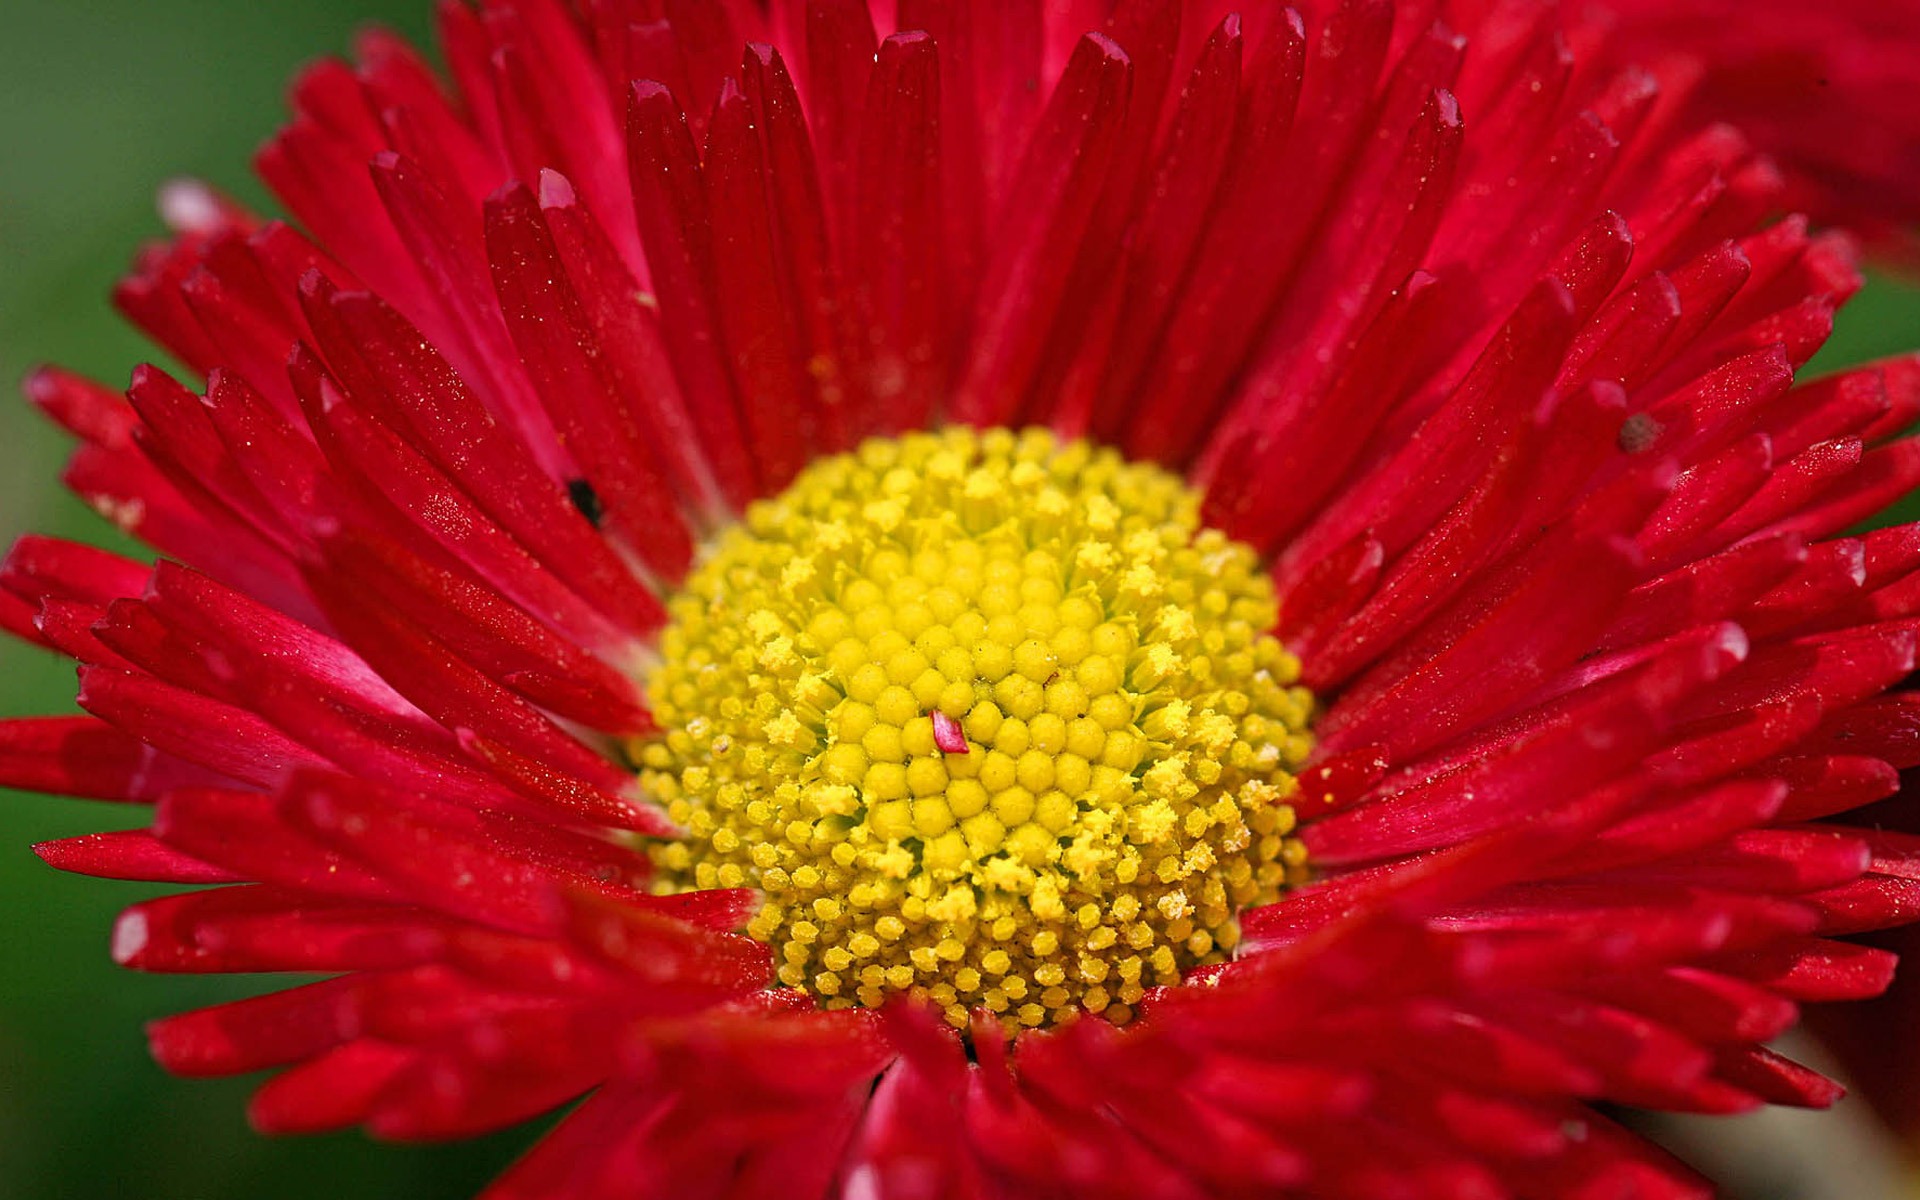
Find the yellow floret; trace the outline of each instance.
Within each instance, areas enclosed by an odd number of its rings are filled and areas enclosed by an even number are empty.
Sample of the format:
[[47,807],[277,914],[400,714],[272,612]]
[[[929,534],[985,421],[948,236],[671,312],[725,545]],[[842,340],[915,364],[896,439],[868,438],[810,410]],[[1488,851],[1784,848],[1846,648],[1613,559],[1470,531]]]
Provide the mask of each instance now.
[[[1255,552],[1199,525],[1199,498],[1169,473],[1043,432],[954,429],[879,442],[813,464],[780,496],[756,504],[711,546],[676,597],[647,694],[662,733],[631,745],[642,786],[688,834],[650,847],[664,888],[757,886],[766,901],[747,929],[774,948],[777,981],[832,1007],[881,1004],[904,991],[924,998],[960,1029],[983,1007],[1012,1029],[1055,1023],[1083,1011],[1124,1023],[1147,989],[1224,958],[1239,941],[1237,913],[1304,876],[1305,849],[1293,834],[1291,771],[1309,754],[1313,697],[1295,684],[1300,666],[1269,635],[1278,607]],[[957,723],[966,750],[942,750],[934,716]]]

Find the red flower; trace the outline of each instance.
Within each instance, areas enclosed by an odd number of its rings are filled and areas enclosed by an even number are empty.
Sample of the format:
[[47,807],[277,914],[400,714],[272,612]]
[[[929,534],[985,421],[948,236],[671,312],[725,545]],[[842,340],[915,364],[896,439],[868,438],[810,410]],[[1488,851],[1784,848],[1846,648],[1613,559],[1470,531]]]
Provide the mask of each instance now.
[[[1915,668],[1920,526],[1844,536],[1920,477],[1920,360],[1794,384],[1857,281],[1847,240],[1778,221],[1785,185],[1739,135],[1678,120],[1645,72],[1568,59],[1548,8],[1429,24],[1430,6],[1351,0],[1320,22],[1211,4],[902,4],[889,37],[852,1],[773,6],[519,0],[440,9],[454,99],[407,48],[381,35],[306,75],[260,169],[315,240],[184,184],[164,199],[178,239],[147,254],[118,294],[126,313],[207,380],[204,396],[143,367],[126,396],[53,370],[30,380],[31,398],[83,440],[68,483],[167,557],[153,567],[76,545],[27,537],[0,568],[0,621],[80,661],[82,716],[0,724],[0,783],[156,805],[150,827],[42,845],[48,863],[89,874],[216,886],[136,905],[115,928],[115,957],[145,971],[330,972],[325,981],[155,1023],[154,1054],[184,1075],[277,1069],[251,1110],[269,1132],[360,1126],[400,1139],[472,1134],[587,1097],[490,1196],[1702,1195],[1706,1185],[1587,1106],[1593,1101],[1703,1112],[1831,1101],[1835,1085],[1763,1048],[1809,1002],[1877,994],[1893,960],[1835,937],[1920,916],[1920,840],[1821,822],[1891,793],[1920,754]],[[848,983],[864,951],[835,894],[806,916],[761,905],[802,886],[778,855],[866,829],[903,873],[932,871],[937,836],[1028,700],[1017,777],[955,853],[994,861],[1034,946],[996,995],[973,966],[996,884],[900,910],[931,933],[902,983]],[[745,596],[808,595],[794,539],[847,544],[833,514],[953,523],[1027,485],[1007,527],[1032,540],[1072,512],[1165,571],[1000,563],[879,551],[840,578],[969,594],[981,638],[958,675],[897,625],[863,631],[852,601],[716,619]],[[1094,890],[1095,819],[1124,820],[1131,854],[1181,879],[1290,882],[1207,936],[1205,888],[1054,914],[1033,872]],[[804,469],[865,439],[940,426],[1046,426],[1184,471],[1217,535],[1182,540],[1169,479],[1070,449],[959,436]],[[1065,581],[1149,596],[1109,678],[1055,691]],[[742,840],[719,777],[763,799],[797,762],[846,806]],[[1311,757],[1283,806],[1304,700],[1248,615],[1271,602],[1252,555],[1269,565],[1283,639],[1318,701]],[[1151,694],[1085,750],[1048,745],[1035,713]],[[909,507],[949,469],[937,446],[989,446],[1003,472],[939,509]],[[1116,920],[1155,948],[1152,970],[1045,949]],[[1059,844],[1019,842],[1062,777],[1090,777]],[[847,700],[882,737],[828,764],[847,727],[792,715]],[[1198,842],[1200,786],[1235,836]],[[859,699],[864,666],[913,707]]]
[[1734,3],[1717,0],[1580,0],[1574,45],[1606,63],[1643,62],[1656,72],[1680,101],[1690,122],[1731,121],[1784,171],[1784,202],[1821,220],[1844,222],[1915,263],[1915,227],[1920,213],[1920,114],[1910,99],[1920,84],[1920,6],[1876,0],[1843,0],[1815,5],[1788,0]]

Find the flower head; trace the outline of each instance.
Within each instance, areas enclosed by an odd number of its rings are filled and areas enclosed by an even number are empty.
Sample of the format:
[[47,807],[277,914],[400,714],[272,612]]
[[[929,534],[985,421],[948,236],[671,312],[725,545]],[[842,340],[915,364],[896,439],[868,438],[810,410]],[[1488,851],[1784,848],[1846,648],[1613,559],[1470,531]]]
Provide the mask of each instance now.
[[143,256],[118,299],[205,387],[142,367],[126,395],[50,370],[28,392],[81,439],[71,486],[165,556],[156,564],[29,537],[0,566],[0,622],[80,661],[82,716],[0,724],[0,783],[155,804],[150,827],[41,845],[48,862],[82,873],[213,886],[135,905],[114,929],[114,957],[145,971],[329,973],[327,980],[156,1022],[154,1054],[185,1075],[276,1069],[250,1111],[260,1128],[452,1137],[581,1101],[490,1196],[1695,1195],[1700,1181],[1599,1114],[1592,1101],[1702,1112],[1831,1101],[1835,1085],[1764,1048],[1806,1002],[1876,994],[1892,958],[1835,937],[1920,916],[1920,841],[1824,820],[1891,793],[1915,754],[1920,528],[1846,534],[1920,478],[1920,366],[1909,358],[1796,384],[1857,280],[1848,239],[1769,216],[1789,193],[1742,134],[1693,124],[1645,69],[1570,53],[1551,6],[1345,2],[1318,16],[1199,3],[859,5],[498,2],[439,9],[453,91],[384,35],[305,75],[259,166],[307,234],[182,184],[162,204],[177,238]]

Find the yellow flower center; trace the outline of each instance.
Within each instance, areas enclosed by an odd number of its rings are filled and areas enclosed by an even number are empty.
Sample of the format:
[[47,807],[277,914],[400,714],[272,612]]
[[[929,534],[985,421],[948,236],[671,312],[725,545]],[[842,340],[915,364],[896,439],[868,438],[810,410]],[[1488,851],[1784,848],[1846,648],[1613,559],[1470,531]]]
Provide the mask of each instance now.
[[1237,912],[1275,898],[1304,861],[1287,800],[1308,749],[1312,695],[1295,684],[1299,664],[1269,635],[1278,611],[1271,584],[1251,549],[1199,524],[1197,496],[1166,471],[1039,431],[953,429],[863,444],[857,452],[820,461],[723,535],[671,605],[672,622],[647,690],[662,733],[634,745],[643,783],[687,834],[652,849],[668,888],[757,886],[766,898],[749,931],[775,949],[779,979],[833,1007],[880,1004],[901,991],[932,1000],[958,1028],[981,1006],[1012,1027],[1060,1022],[1086,1011],[1124,1022],[1147,987],[1177,983],[1186,969],[1223,960],[1238,942]]

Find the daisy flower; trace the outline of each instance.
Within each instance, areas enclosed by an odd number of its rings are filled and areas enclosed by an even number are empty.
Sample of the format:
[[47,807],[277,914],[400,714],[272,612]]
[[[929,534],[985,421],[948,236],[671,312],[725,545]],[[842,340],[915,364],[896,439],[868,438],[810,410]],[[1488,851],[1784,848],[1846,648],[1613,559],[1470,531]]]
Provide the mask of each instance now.
[[321,973],[322,979],[153,1023],[154,1056],[186,1076],[272,1071],[249,1109],[259,1129],[446,1139],[573,1107],[487,1197],[1699,1196],[1709,1185],[1595,1106],[1715,1113],[1831,1102],[1836,1085],[1765,1047],[1809,1003],[1879,993],[1893,957],[1840,938],[1920,917],[1920,839],[1828,820],[1890,794],[1919,755],[1919,527],[1848,533],[1920,480],[1920,361],[1796,380],[1858,282],[1851,242],[1781,212],[1794,176],[1663,88],[1661,74],[1549,5],[1347,1],[1312,12],[1166,0],[1045,4],[492,0],[439,7],[447,79],[382,33],[298,80],[292,118],[257,161],[293,222],[261,219],[195,183],[162,193],[174,240],[143,253],[117,300],[195,379],[142,366],[124,394],[52,368],[29,379],[30,399],[80,439],[67,484],[161,556],[156,563],[29,536],[0,565],[0,624],[79,661],[81,715],[0,724],[0,784],[153,806],[143,825],[38,846],[67,871],[198,886],[134,906],[113,929],[113,957],[139,971]]
[[1914,213],[1920,210],[1920,116],[1907,100],[1920,85],[1920,59],[1912,51],[1920,32],[1920,6],[1876,0],[1847,0],[1815,5],[1776,0],[1731,5],[1723,0],[1597,0],[1573,3],[1574,45],[1603,61],[1645,63],[1694,121],[1731,121],[1787,175],[1784,202],[1819,219],[1844,222],[1911,270],[1915,263]]

